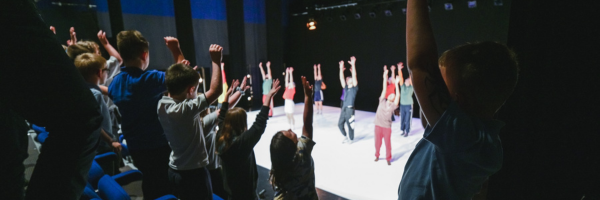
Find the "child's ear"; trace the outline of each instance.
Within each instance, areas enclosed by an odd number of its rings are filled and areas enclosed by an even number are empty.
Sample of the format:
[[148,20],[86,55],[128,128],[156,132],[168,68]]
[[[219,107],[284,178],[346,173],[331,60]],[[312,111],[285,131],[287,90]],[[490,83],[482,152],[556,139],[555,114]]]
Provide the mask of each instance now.
[[104,70],[100,69],[98,70],[97,70],[96,74],[99,78],[103,78],[103,71]]
[[191,94],[195,93],[197,88],[195,87],[197,86],[192,86],[190,87],[188,92]]
[[146,60],[147,56],[149,55],[149,51],[145,51],[144,53],[143,51],[141,55],[140,53],[140,59],[142,60]]

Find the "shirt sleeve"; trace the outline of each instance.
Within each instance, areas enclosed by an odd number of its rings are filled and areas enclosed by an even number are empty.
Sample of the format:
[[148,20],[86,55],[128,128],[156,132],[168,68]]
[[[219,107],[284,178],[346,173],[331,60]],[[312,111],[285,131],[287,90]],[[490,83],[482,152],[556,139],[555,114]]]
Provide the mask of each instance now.
[[182,103],[183,108],[181,108],[181,112],[184,114],[196,115],[208,108],[209,105],[204,94],[200,94],[197,98],[185,100],[183,104]]
[[435,125],[431,128],[431,132],[423,138],[436,145],[436,150],[446,154],[447,153],[451,153],[462,152],[468,149],[472,150],[472,148],[477,146],[476,143],[481,143],[485,133],[479,128],[483,125],[472,118],[472,117],[461,111],[457,104],[453,101],[442,115]]
[[312,153],[313,148],[316,143],[311,139],[307,137],[303,136],[302,135],[299,139],[298,144],[298,154],[299,158],[303,163],[308,162],[310,161]]
[[216,124],[218,116],[218,112],[214,112],[207,115],[202,118],[202,122],[204,135],[208,135],[211,129],[213,129]]
[[116,74],[120,73],[120,69],[119,62],[116,57],[110,56],[106,63],[106,67],[108,68],[108,76],[106,77],[110,78],[114,77]]
[[247,131],[243,133],[237,138],[240,152],[245,154],[251,152],[260,139],[266,128],[268,117],[268,113],[270,108],[267,106],[262,106],[261,110],[257,116],[255,121],[253,125]]

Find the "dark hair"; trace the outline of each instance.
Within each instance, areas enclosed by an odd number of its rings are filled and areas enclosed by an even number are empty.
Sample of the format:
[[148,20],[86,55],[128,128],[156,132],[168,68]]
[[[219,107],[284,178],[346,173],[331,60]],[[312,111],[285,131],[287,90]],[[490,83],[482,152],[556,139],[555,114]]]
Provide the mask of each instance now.
[[85,80],[88,80],[89,78],[94,76],[100,70],[104,69],[106,64],[106,59],[99,55],[91,53],[83,53],[75,58],[74,64],[78,70]]
[[144,52],[147,52],[149,48],[149,44],[148,42],[139,31],[133,30],[128,30],[126,31],[121,31],[117,36],[117,45],[120,55],[124,61],[136,59],[138,57]]
[[98,44],[92,41],[80,41],[78,42],[68,47],[67,46],[66,52],[67,50],[67,54],[73,61],[78,56],[84,53],[96,53],[97,47],[98,49]]
[[170,66],[167,70],[165,74],[166,78],[166,84],[168,92],[173,95],[181,94],[183,92],[189,87],[198,85],[200,77],[198,73],[190,67],[180,63],[178,64],[174,64]]
[[275,190],[275,187],[281,192],[285,193],[288,190],[284,187],[291,177],[292,173],[294,169],[295,157],[297,151],[297,147],[291,139],[287,137],[281,131],[276,133],[273,137],[271,141],[270,150],[272,167],[270,173],[270,180],[273,187]]
[[[217,146],[225,145],[224,151],[227,151],[231,144],[234,137],[238,136],[247,130],[247,117],[246,112],[243,108],[235,107],[228,110],[225,118],[222,123],[223,123],[222,129],[219,129],[217,135]],[[217,150],[216,153],[224,153]]]
[[512,94],[517,82],[519,70],[518,64],[515,53],[503,44],[495,42],[481,42],[477,43],[471,43],[459,46],[449,50],[443,53],[439,60],[439,65],[447,68],[447,73],[452,73],[455,78],[456,90],[469,98],[470,102],[485,107],[498,109],[508,98]]

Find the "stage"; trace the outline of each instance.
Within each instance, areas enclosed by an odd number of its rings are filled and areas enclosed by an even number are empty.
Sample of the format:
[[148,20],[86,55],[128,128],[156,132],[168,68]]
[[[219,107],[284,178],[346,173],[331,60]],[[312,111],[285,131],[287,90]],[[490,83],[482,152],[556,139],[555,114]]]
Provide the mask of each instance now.
[[[379,161],[375,163],[374,132],[374,124],[375,112],[355,111],[356,126],[354,142],[350,144],[342,144],[344,137],[339,130],[337,124],[341,109],[336,107],[323,106],[323,114],[315,115],[313,124],[314,128],[313,139],[316,143],[312,154],[315,164],[316,187],[348,199],[357,200],[367,199],[388,200],[397,199],[397,189],[403,173],[404,167],[417,142],[421,139],[424,131],[419,118],[412,118],[411,131],[408,137],[401,136],[399,116],[393,123],[392,130],[392,165],[388,166],[385,159],[385,144],[382,144]],[[271,165],[269,147],[272,136],[278,131],[290,129],[284,113],[284,106],[274,107],[274,116],[268,120],[266,131],[254,149],[257,165],[270,169]],[[295,116],[296,125],[293,130],[298,135],[302,135],[302,127],[303,103],[297,103],[295,107]],[[259,111],[250,111],[248,115],[248,125],[252,125]]]

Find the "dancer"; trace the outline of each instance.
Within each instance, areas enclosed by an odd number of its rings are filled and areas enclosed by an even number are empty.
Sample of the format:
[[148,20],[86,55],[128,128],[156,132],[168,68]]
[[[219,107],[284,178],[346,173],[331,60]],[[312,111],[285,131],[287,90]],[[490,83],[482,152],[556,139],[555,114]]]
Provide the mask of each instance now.
[[[267,101],[266,100],[267,95],[271,89],[273,83],[271,70],[270,66],[271,64],[269,60],[266,64],[267,70],[268,70],[268,74],[265,74],[265,70],[264,72],[262,65],[262,62],[259,63],[259,66],[261,73],[263,81],[263,86],[262,84],[263,92],[263,103]],[[272,117],[273,115],[273,103],[272,99],[268,101],[270,102],[269,108],[270,108],[268,117]]]
[[398,190],[399,199],[470,199],[479,192],[487,178],[502,167],[502,145],[498,135],[503,123],[493,119],[494,115],[513,92],[518,78],[518,66],[514,53],[504,45],[493,42],[485,42],[462,45],[444,52],[437,63],[437,49],[429,18],[427,0],[408,0],[407,7],[406,39],[408,66],[411,76],[415,81],[414,87],[416,96],[422,111],[422,120],[426,120],[428,124],[421,139],[408,159]]
[[286,68],[285,87],[286,87],[285,91],[283,95],[283,99],[285,100],[285,104],[284,109],[286,115],[288,119],[288,122],[290,126],[290,130],[294,129],[295,122],[293,114],[294,114],[295,103],[294,102],[294,96],[296,92],[295,85],[293,78],[293,67],[288,67],[290,68]]
[[297,137],[296,133],[291,130],[283,130],[276,133],[272,138],[270,148],[272,166],[270,173],[270,180],[276,192],[275,197],[276,200],[293,200],[297,199],[310,200],[317,200],[318,198],[315,186],[315,182],[314,163],[311,155],[313,148],[316,143],[312,140],[313,132],[312,121],[313,123],[313,114],[312,99],[313,91],[305,77],[301,77],[302,81],[304,93],[304,114],[303,118],[304,124],[301,137]]
[[247,122],[246,111],[238,107],[232,109],[228,111],[228,101],[224,102],[219,114],[219,131],[217,135],[217,154],[220,156],[225,185],[230,200],[254,200],[258,199],[256,192],[258,175],[254,152],[253,149],[264,132],[268,118],[269,105],[273,95],[280,89],[279,80],[274,80],[272,89],[267,94],[262,107],[252,127],[247,128]]
[[[354,134],[355,122],[354,114],[355,112],[354,103],[358,89],[357,82],[355,65],[356,59],[353,55],[348,62],[351,66],[350,70],[352,75],[351,77],[346,77],[344,81],[344,72],[345,68],[344,65],[344,61],[340,61],[339,64],[340,71],[339,76],[341,84],[344,89],[344,100],[342,105],[342,109],[338,123],[338,126],[342,134],[346,137],[342,143],[346,143],[351,144],[354,138]],[[346,134],[344,127],[346,123],[348,127],[348,134]]]
[[404,66],[399,64],[400,67],[399,72],[399,76],[401,88],[399,96],[401,97],[400,102],[401,124],[402,135],[406,138],[409,134],[411,125],[412,116],[413,100],[412,96],[414,91],[412,84],[410,76],[405,80],[403,80],[403,75],[402,70]]
[[315,82],[313,89],[314,89],[314,102],[316,106],[317,112],[317,114],[322,114],[322,110],[323,102],[324,98],[322,90],[324,90],[326,87],[325,83],[322,80],[321,66],[322,65],[318,64],[313,66],[314,70],[314,74]]
[[[381,143],[382,138],[385,142],[386,150],[386,156],[387,164],[391,166],[391,132],[392,120],[390,116],[392,115],[394,110],[398,107],[398,104],[400,100],[400,95],[394,95],[399,93],[398,81],[392,85],[394,85],[395,93],[390,93],[387,97],[384,95],[388,94],[388,88],[387,84],[388,76],[388,71],[386,67],[384,67],[383,82],[383,89],[381,94],[379,98],[379,104],[376,113],[375,122],[375,147],[376,151],[375,156],[376,157],[375,161],[376,163],[379,159]],[[402,77],[398,77],[393,80],[399,81]]]

